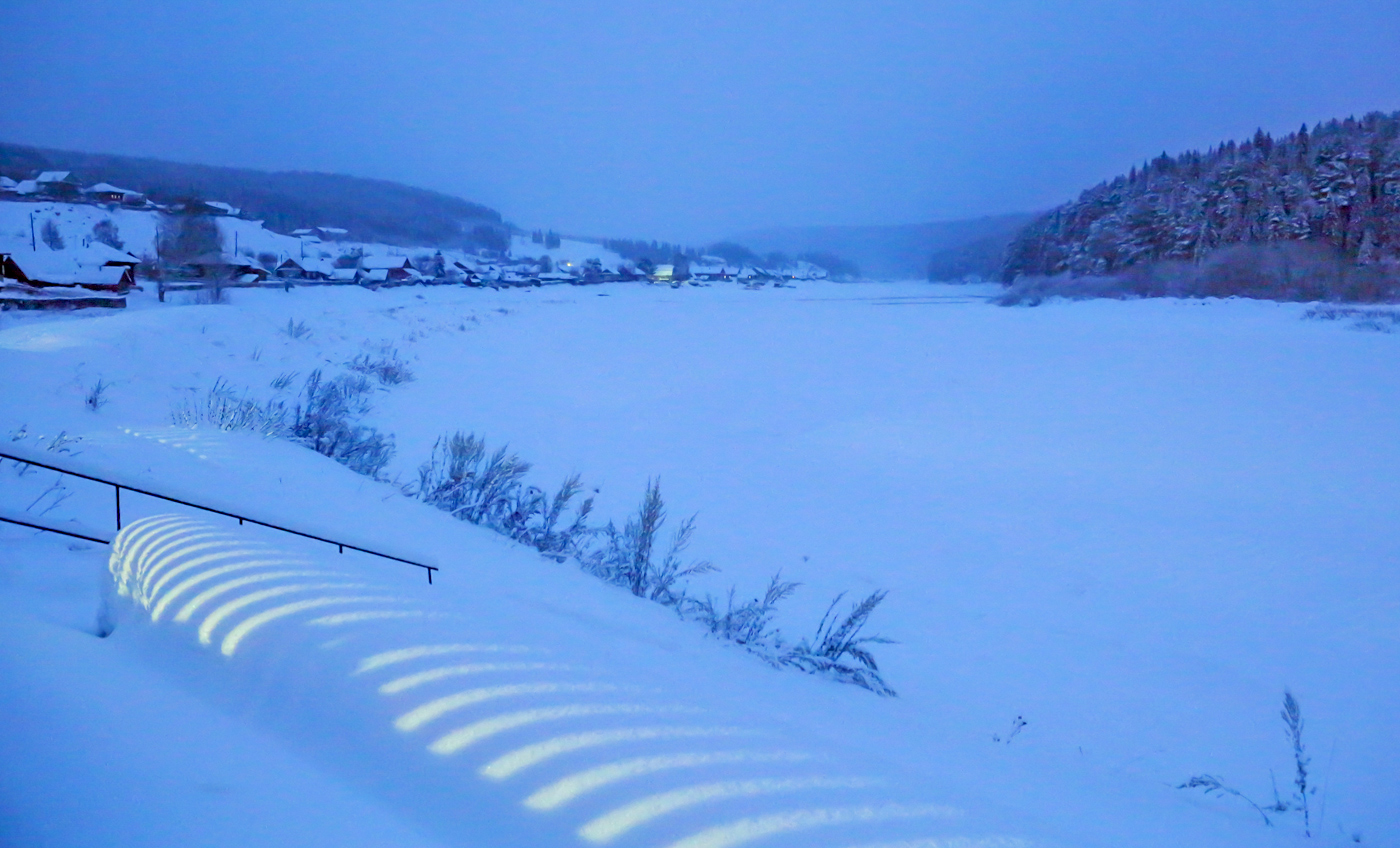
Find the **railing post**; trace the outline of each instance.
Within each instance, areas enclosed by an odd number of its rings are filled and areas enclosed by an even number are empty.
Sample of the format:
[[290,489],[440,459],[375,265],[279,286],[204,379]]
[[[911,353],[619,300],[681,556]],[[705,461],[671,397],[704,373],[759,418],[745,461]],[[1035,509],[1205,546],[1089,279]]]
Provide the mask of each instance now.
[[119,532],[122,528],[121,509],[120,495],[121,486],[114,483],[116,511],[116,527]]

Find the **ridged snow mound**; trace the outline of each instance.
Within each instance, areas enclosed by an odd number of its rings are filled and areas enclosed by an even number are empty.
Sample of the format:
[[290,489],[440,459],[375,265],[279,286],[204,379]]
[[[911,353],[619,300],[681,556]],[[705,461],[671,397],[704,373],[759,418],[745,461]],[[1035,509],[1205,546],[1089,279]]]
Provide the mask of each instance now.
[[371,790],[448,844],[519,846],[611,845],[710,848],[749,845],[819,848],[1006,848],[1028,844],[1018,838],[961,835],[959,810],[861,766],[842,762],[776,724],[727,714],[609,667],[607,645],[546,644],[523,623],[515,635],[435,604],[428,589],[395,589],[378,573],[343,558],[294,554],[201,519],[168,514],[139,520],[123,529],[112,545],[110,611],[117,627],[134,631],[177,675],[233,713],[243,713],[348,780]]

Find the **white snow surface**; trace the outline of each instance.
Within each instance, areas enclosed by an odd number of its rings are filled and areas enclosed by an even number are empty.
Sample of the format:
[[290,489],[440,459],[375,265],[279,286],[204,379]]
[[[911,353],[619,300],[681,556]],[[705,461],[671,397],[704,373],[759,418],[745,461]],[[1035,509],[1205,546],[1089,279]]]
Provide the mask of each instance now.
[[[0,201],[0,251],[37,249],[42,252],[49,250],[42,238],[43,226],[52,221],[65,244],[60,253],[91,244],[94,225],[111,220],[125,249],[140,258],[155,258],[161,225],[160,211],[52,201],[36,202]],[[307,258],[333,260],[358,250],[368,256],[418,257],[441,252],[448,262],[469,257],[466,251],[426,247],[412,247],[346,240],[332,241],[282,234],[266,229],[261,221],[237,217],[222,216],[214,218],[222,236],[224,250],[230,255],[255,257],[270,253],[278,261]],[[519,235],[511,240],[511,257],[531,259],[548,254],[557,265],[581,265],[588,259],[599,259],[605,268],[616,269],[625,262],[622,257],[594,243],[563,239],[557,249],[548,250]]]
[[[1299,319],[1305,307],[1245,301],[1107,301],[1000,310],[965,286],[803,284],[791,289],[604,287],[528,290],[306,288],[234,292],[232,305],[160,305],[138,293],[125,314],[0,315],[0,433],[33,451],[66,433],[70,458],[144,485],[430,556],[442,567],[430,588],[418,569],[203,515],[189,526],[244,556],[293,562],[258,586],[317,585],[296,600],[350,592],[344,608],[412,615],[315,626],[338,605],[272,619],[224,655],[231,618],[201,646],[195,620],[179,624],[114,591],[106,548],[0,524],[0,845],[417,845],[1177,846],[1386,845],[1400,840],[1398,527],[1400,390],[1395,337]],[[622,520],[659,475],[672,519],[699,513],[693,554],[723,569],[693,581],[692,591],[756,593],[776,569],[805,584],[779,621],[791,638],[808,632],[837,591],[891,590],[871,626],[898,644],[874,646],[895,700],[767,665],[657,606],[417,502],[300,447],[243,433],[171,427],[170,409],[222,379],[262,400],[280,373],[339,372],[353,356],[389,345],[409,361],[417,380],[381,391],[367,422],[397,438],[392,474],[408,481],[440,434],[472,430],[536,463],[531,481],[549,489],[574,470],[600,490],[598,515]],[[5,463],[0,468],[0,508],[111,526],[111,489]],[[1172,788],[1194,774],[1213,773],[1262,804],[1292,791],[1293,762],[1277,712],[1286,686],[1302,703],[1312,782],[1310,840],[1297,813],[1274,814],[1271,829],[1243,802]],[[436,734],[394,727],[414,706],[468,691],[442,730],[532,710],[606,706],[507,730],[450,755],[431,751]],[[562,736],[648,727],[733,728],[735,735],[642,738],[570,751],[502,776],[480,772],[509,752]],[[405,674],[468,664],[500,665],[380,693],[397,675],[355,674],[366,658],[417,644],[495,646],[490,659],[405,659]],[[172,506],[125,494],[128,537]],[[549,807],[611,763],[617,779]],[[108,639],[94,638],[104,591],[118,622]],[[98,378],[112,384],[98,412],[82,401]],[[192,558],[196,541],[171,536],[167,555]],[[279,595],[248,606],[243,616],[284,604]],[[312,329],[303,339],[283,333],[290,318]]]

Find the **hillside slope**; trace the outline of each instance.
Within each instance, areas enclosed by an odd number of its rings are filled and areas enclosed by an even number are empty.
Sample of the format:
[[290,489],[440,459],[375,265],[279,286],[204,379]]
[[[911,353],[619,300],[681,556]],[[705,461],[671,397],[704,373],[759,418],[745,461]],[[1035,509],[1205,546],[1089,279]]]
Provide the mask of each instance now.
[[[1400,116],[1400,112],[1332,121],[1276,139],[1261,131],[1242,143],[1226,142],[1205,152],[1189,151],[1173,157],[1165,154],[1125,174],[1084,191],[1078,199],[1044,214],[1020,234],[1011,247],[1002,274],[1007,283],[1022,275],[1110,275],[1164,261],[1199,261],[1223,248],[1246,245],[1306,246],[1315,254],[1331,255],[1354,265],[1375,265],[1400,258]],[[1308,260],[1306,251],[1295,258]]]
[[300,227],[329,225],[347,228],[354,239],[402,245],[430,245],[442,247],[500,246],[506,234],[501,215],[494,209],[443,193],[382,180],[306,171],[275,172],[183,163],[106,154],[93,154],[0,143],[0,173],[19,180],[38,170],[72,170],[86,184],[104,181],[139,191],[160,202],[171,202],[192,196],[228,202],[265,221],[271,229],[287,232]]

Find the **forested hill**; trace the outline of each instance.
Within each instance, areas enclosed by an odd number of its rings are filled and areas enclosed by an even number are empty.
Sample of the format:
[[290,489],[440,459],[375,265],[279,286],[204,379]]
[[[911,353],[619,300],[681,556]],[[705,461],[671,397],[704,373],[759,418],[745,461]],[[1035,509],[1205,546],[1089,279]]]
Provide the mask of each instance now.
[[508,237],[499,211],[454,196],[387,181],[305,171],[278,172],[178,163],[142,158],[55,150],[0,143],[0,174],[19,180],[41,170],[71,170],[85,185],[101,181],[144,193],[156,202],[176,202],[190,197],[227,202],[243,209],[246,215],[264,220],[269,228],[283,232],[302,227],[333,226],[346,228],[354,239],[408,245],[431,245],[447,247],[504,245]]
[[1325,245],[1352,262],[1365,266],[1400,256],[1400,116],[1399,112],[1333,121],[1277,139],[1261,131],[1243,143],[1227,142],[1206,152],[1191,151],[1172,158],[1165,154],[1126,175],[1088,189],[1076,200],[1039,217],[1017,236],[1007,253],[1002,275],[1008,283],[1021,275],[1110,275],[1129,267],[1164,260],[1199,260],[1221,246],[1299,242]]

